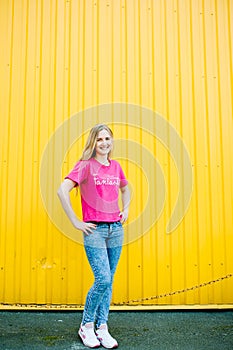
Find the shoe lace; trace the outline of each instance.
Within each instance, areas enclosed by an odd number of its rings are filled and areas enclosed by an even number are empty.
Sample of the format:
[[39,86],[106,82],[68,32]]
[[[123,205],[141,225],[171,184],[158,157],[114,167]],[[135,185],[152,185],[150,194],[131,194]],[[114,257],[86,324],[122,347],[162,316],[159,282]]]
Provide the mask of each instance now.
[[108,329],[99,329],[98,331],[98,335],[102,337],[107,341],[114,341],[114,339],[110,334],[108,331]]
[[96,336],[94,332],[94,329],[93,328],[89,328],[85,327],[85,332],[89,338],[94,339],[92,340],[96,340]]

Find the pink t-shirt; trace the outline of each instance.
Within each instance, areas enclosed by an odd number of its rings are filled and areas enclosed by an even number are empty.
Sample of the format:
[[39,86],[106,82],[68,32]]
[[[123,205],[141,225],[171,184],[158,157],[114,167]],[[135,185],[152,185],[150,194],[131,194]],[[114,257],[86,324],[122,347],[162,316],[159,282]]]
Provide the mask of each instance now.
[[95,158],[91,158],[91,159],[78,162],[70,173],[65,177],[75,182],[80,187],[83,221],[110,222],[115,222],[120,220],[119,214],[120,212],[118,202],[119,192],[119,188],[126,186],[128,182],[119,163],[114,160],[110,160],[110,166],[105,166],[98,162]]

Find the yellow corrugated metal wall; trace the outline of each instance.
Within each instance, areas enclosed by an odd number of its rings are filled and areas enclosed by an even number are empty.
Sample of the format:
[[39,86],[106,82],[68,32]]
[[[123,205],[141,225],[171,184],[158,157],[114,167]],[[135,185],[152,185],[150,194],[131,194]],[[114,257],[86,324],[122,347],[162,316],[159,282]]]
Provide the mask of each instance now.
[[[60,229],[58,214],[49,215],[46,203],[52,207],[52,213],[61,210],[54,196],[57,185],[79,157],[89,128],[97,122],[108,122],[114,131],[118,157],[129,179],[132,195],[130,218],[126,230],[126,240],[114,284],[113,303],[119,303],[136,300],[135,304],[140,304],[143,298],[161,296],[142,303],[155,305],[170,304],[231,304],[233,300],[233,262],[232,258],[233,238],[233,75],[232,47],[233,27],[233,0],[8,0],[0,0],[0,67],[1,71],[0,110],[1,125],[0,174],[1,197],[0,208],[0,304],[83,304],[92,278],[82,245],[77,239]],[[178,167],[172,156],[169,134],[167,147],[158,135],[158,116],[150,111],[158,113],[169,133],[174,129],[188,152],[193,179],[187,179],[179,172],[184,166],[182,155]],[[169,233],[165,232],[180,190],[182,195],[180,209],[181,222]],[[59,137],[43,168],[43,162],[49,142],[61,127],[62,132]],[[190,200],[185,211],[186,180],[191,181]],[[72,194],[72,201],[79,214],[78,197]],[[63,154],[62,165],[55,162]],[[69,133],[74,131],[77,135],[73,140]],[[160,184],[165,189],[160,194]],[[77,130],[73,127],[76,119]],[[67,125],[71,122],[72,130]]]

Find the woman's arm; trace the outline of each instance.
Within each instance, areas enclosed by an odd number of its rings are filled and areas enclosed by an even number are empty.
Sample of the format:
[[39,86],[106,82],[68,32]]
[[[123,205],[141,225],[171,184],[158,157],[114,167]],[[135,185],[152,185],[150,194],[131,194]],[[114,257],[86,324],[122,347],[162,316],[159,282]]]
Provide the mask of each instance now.
[[93,233],[92,230],[97,226],[94,224],[90,223],[86,223],[78,219],[72,207],[70,199],[70,191],[75,187],[76,183],[73,181],[69,179],[65,179],[60,186],[57,192],[59,198],[61,202],[63,208],[71,222],[74,226],[77,229],[82,231],[86,234]]
[[119,214],[121,217],[121,223],[123,223],[127,220],[128,216],[130,200],[130,192],[128,186],[128,185],[125,186],[120,188],[121,192],[122,202],[122,208],[123,206],[121,213]]

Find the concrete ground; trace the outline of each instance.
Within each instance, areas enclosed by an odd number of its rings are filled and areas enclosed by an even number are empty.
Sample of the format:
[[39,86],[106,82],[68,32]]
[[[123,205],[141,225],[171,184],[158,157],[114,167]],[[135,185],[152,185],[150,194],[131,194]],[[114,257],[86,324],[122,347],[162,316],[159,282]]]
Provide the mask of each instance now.
[[[126,350],[150,350],[154,349],[163,350],[173,350],[177,349],[182,350],[206,350],[210,349],[233,350],[233,310],[214,311],[111,311],[109,319],[109,327],[112,334],[119,341],[119,349]],[[0,314],[0,349],[9,350],[21,349],[26,350],[42,350],[46,349],[51,350],[71,350],[86,349],[77,335],[78,328],[81,321],[82,314],[81,311],[50,311],[46,312],[36,311],[2,311]]]

